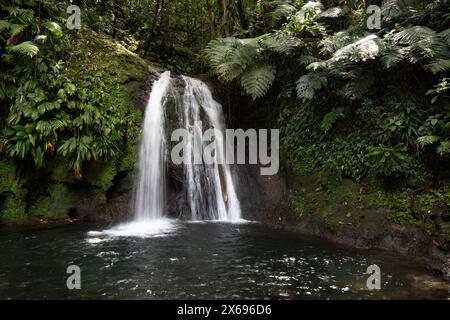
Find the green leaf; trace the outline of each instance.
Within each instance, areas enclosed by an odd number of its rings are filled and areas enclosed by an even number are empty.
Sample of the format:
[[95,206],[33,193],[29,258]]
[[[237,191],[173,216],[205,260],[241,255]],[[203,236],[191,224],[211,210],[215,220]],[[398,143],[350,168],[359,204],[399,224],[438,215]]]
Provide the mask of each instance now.
[[338,108],[326,114],[323,119],[321,123],[321,129],[326,132],[327,132],[332,128],[336,121],[344,115],[344,109],[342,108]]
[[17,53],[18,53],[29,56],[30,57],[34,57],[39,52],[39,48],[32,42],[30,41],[25,41],[21,43],[16,45],[12,45],[7,47],[6,48],[8,52]]
[[296,91],[297,89],[297,94],[298,98],[305,102],[314,98],[316,91],[324,87],[328,83],[327,79],[324,75],[317,73],[310,73],[302,76],[297,82]]
[[243,73],[241,77],[241,84],[245,91],[249,94],[255,99],[263,97],[268,90],[272,84],[275,78],[275,74],[276,70],[271,64],[265,64],[267,65],[257,66],[253,67]]
[[58,39],[62,37],[63,35],[63,33],[61,27],[57,23],[50,21],[45,21],[44,24],[45,28],[52,33],[54,37]]
[[420,146],[424,147],[425,146],[430,145],[434,143],[439,141],[441,138],[438,136],[429,135],[427,136],[423,136],[418,138],[417,141],[418,142]]

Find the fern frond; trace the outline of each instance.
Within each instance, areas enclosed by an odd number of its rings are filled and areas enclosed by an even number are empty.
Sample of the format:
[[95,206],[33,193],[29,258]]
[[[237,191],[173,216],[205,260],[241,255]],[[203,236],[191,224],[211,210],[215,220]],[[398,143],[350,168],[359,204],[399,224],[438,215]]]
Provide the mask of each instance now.
[[307,55],[303,55],[305,56],[301,56],[298,60],[299,64],[307,66],[313,63],[319,62],[321,60],[318,58],[313,56]]
[[301,44],[301,39],[287,34],[279,33],[275,33],[266,38],[262,43],[265,47],[279,53],[285,54],[289,53],[296,48]]
[[332,7],[322,12],[319,16],[322,18],[337,18],[346,16],[348,12],[346,9],[339,7]]
[[388,42],[386,43],[385,41],[385,45],[380,56],[380,59],[384,66],[388,69],[396,65],[406,58],[406,54],[407,56],[408,50],[407,49]]
[[256,44],[258,41],[254,39],[241,40],[234,38],[224,38],[222,39],[212,40],[205,49],[205,54],[208,61],[214,72],[222,79],[226,81],[230,81],[240,76],[247,66],[253,63],[256,55],[258,53]]
[[272,84],[275,78],[276,69],[270,64],[259,66],[255,66],[244,72],[241,77],[241,84],[245,91],[249,94],[255,99],[263,97],[268,90]]
[[443,141],[437,149],[438,154],[442,157],[449,155],[450,155],[450,142],[448,139],[447,141]]
[[417,140],[418,144],[422,147],[433,144],[437,142],[441,139],[439,136],[427,135],[429,136],[423,136],[418,138]]
[[304,102],[306,102],[313,99],[316,93],[316,91],[326,86],[328,81],[326,77],[322,74],[313,72],[300,77],[296,84],[297,97]]
[[63,35],[63,33],[60,25],[55,22],[51,21],[45,21],[44,23],[44,27],[49,31],[57,38],[61,38]]
[[411,50],[411,54],[410,58],[417,58],[416,55],[420,57],[429,58],[433,58],[439,55],[443,52],[448,51],[446,44],[443,37],[439,35],[433,30],[427,27],[419,26],[414,26],[405,29],[393,35],[392,39],[395,43],[408,46]]
[[450,46],[450,29],[447,29],[439,33],[439,36],[442,37],[448,46]]
[[448,71],[450,70],[450,59],[437,59],[428,65],[431,71],[436,74],[437,73]]
[[291,6],[290,1],[283,0],[279,1],[273,1],[269,3],[274,9],[273,11],[268,14],[269,18],[273,21],[272,22],[276,23],[282,19],[283,19],[294,13],[297,9],[292,5]]
[[21,43],[16,45],[8,46],[6,49],[10,52],[14,53],[18,53],[32,57],[36,55],[38,53],[39,49],[33,42],[29,41],[25,41]]
[[369,35],[352,43],[347,45],[340,49],[335,52],[329,62],[335,63],[348,62],[357,62],[375,59],[379,55],[381,42],[379,38],[375,35]]
[[0,32],[1,32],[5,31],[10,30],[12,23],[8,22],[10,21],[4,20],[0,20]]
[[344,113],[344,109],[342,108],[337,108],[328,113],[324,116],[320,126],[321,128],[324,132],[328,132],[333,126],[339,118],[343,117]]
[[320,51],[323,54],[332,54],[343,47],[351,43],[356,39],[355,37],[350,35],[347,31],[340,31],[342,32],[338,32],[332,36],[328,37],[324,39],[320,42],[319,47],[321,48]]
[[4,20],[0,20],[0,32],[5,32],[5,31],[9,33],[9,37],[13,37],[21,33],[27,26],[26,24],[20,24],[12,23],[8,21]]
[[383,20],[388,22],[392,20],[401,16],[409,15],[411,12],[411,7],[407,2],[409,1],[401,0],[388,0],[383,3],[381,7],[381,12],[383,19]]
[[5,7],[4,9],[9,12],[9,14],[13,16],[18,18],[22,23],[30,23],[34,16],[34,12],[32,9],[28,9],[20,8],[19,6],[15,6],[13,7]]

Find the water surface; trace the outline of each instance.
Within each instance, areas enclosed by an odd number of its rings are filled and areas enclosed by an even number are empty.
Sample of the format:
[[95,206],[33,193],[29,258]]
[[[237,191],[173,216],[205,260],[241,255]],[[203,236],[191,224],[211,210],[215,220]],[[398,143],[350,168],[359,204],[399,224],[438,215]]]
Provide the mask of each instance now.
[[[138,236],[130,236],[130,226],[116,226],[105,232],[106,226],[83,224],[38,228],[0,228],[0,299],[42,298],[47,299],[75,298],[156,299],[199,298],[220,299],[332,299],[387,298],[407,299],[416,298],[448,298],[447,284],[426,270],[407,259],[371,251],[352,250],[317,241],[307,240],[295,234],[266,228],[256,223],[195,223],[172,221],[147,231],[140,229]],[[381,291],[369,291],[366,286],[366,268],[375,263],[381,268],[382,277]],[[66,267],[74,264],[81,268],[81,290],[68,290],[66,286]]]

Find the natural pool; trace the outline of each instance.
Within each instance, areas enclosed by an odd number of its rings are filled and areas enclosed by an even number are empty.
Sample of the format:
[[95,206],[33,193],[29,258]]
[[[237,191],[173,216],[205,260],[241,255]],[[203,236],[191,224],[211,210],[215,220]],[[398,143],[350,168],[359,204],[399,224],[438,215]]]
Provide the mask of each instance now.
[[[323,299],[394,298],[398,299],[427,298],[448,299],[448,284],[422,267],[416,265],[403,257],[398,257],[375,251],[354,250],[300,237],[296,234],[270,229],[256,223],[183,222],[174,220],[167,220],[156,228],[150,229],[125,226],[100,232],[109,226],[78,223],[64,226],[33,228],[0,228],[0,299],[24,299],[35,298],[52,299],[69,298],[92,299],[99,298],[138,299]],[[381,290],[371,291],[366,288],[367,266],[377,264],[381,270]],[[66,270],[69,265],[78,265],[81,270],[81,290],[68,290],[66,284],[67,276]]]

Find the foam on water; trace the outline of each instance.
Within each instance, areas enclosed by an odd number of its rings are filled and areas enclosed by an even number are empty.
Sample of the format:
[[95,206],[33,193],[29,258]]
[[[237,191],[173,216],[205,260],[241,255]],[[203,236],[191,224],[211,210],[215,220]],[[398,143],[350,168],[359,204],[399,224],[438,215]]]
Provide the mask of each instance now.
[[172,233],[177,229],[177,225],[176,220],[166,219],[153,219],[155,220],[143,221],[134,221],[127,223],[120,224],[109,229],[101,231],[89,231],[87,234],[88,237],[95,237],[93,238],[88,238],[88,242],[92,243],[101,242],[93,239],[111,238],[128,237],[137,237],[144,238],[157,237],[161,237],[166,236]]

